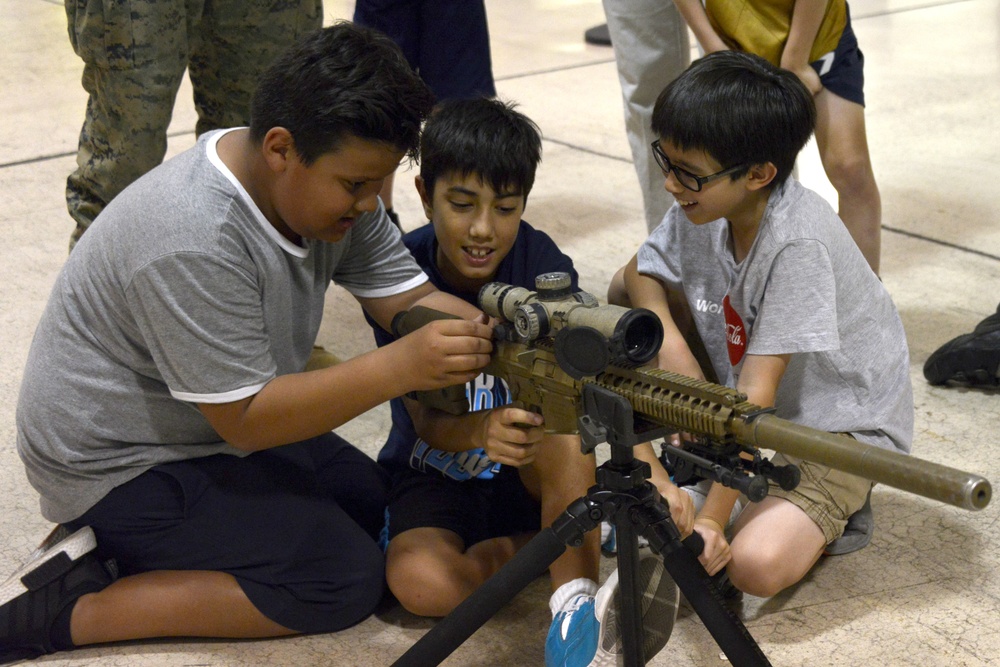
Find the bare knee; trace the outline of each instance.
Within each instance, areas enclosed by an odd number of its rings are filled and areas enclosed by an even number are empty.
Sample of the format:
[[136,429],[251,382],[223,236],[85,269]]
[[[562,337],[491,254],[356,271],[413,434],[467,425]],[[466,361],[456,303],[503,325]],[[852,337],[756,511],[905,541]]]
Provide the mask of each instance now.
[[470,576],[470,568],[465,566],[467,559],[459,549],[448,554],[446,559],[436,551],[409,544],[396,544],[398,538],[390,542],[386,564],[386,580],[391,591],[403,607],[409,612],[419,616],[438,617],[447,615],[471,593],[479,582]]
[[748,594],[764,598],[771,597],[798,581],[804,573],[791,572],[786,558],[781,554],[768,549],[759,543],[752,551],[733,546],[733,556],[727,570],[731,582],[738,589]]
[[878,191],[868,154],[860,154],[838,155],[830,156],[825,163],[825,170],[829,179],[841,198],[849,197],[856,199],[864,199],[878,196]]

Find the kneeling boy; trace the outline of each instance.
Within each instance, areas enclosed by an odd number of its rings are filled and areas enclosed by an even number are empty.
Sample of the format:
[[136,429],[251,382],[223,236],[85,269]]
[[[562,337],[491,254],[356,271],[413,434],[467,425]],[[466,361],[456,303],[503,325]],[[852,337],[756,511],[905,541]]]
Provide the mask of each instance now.
[[[912,436],[913,408],[906,340],[900,319],[889,295],[828,203],[789,177],[796,157],[814,130],[815,110],[811,94],[794,75],[750,54],[726,50],[703,57],[663,91],[654,107],[653,126],[660,138],[651,147],[676,202],[624,271],[628,302],[657,312],[667,333],[658,359],[660,367],[702,379],[707,373],[747,394],[751,402],[776,408],[778,416],[825,431],[846,433],[868,444],[908,453]],[[694,523],[707,544],[701,558],[710,574],[726,568],[733,585],[756,596],[770,596],[800,580],[834,540],[841,536],[849,517],[865,505],[872,482],[808,462],[792,461],[801,467],[802,482],[789,492],[772,485],[768,498],[745,509],[733,523],[730,542],[724,535],[737,492],[714,484]],[[680,292],[711,363],[700,366],[671,313],[672,297]]]
[[[470,320],[452,320],[330,368],[305,372],[331,280],[346,287],[374,319],[388,326],[395,314],[417,303],[475,316],[476,309],[433,288],[400,241],[377,199],[381,183],[418,144],[420,125],[433,104],[430,93],[387,37],[343,22],[313,34],[281,57],[263,77],[253,98],[251,126],[205,134],[195,146],[136,181],[107,207],[74,250],[57,281],[32,342],[17,408],[17,443],[29,480],[41,496],[42,514],[73,534],[46,550],[0,588],[0,663],[87,644],[155,637],[262,637],[346,629],[371,613],[383,594],[383,558],[376,541],[382,524],[386,481],[376,462],[330,431],[350,419],[406,391],[467,382],[490,360],[490,328]],[[120,578],[103,564],[114,558]]]

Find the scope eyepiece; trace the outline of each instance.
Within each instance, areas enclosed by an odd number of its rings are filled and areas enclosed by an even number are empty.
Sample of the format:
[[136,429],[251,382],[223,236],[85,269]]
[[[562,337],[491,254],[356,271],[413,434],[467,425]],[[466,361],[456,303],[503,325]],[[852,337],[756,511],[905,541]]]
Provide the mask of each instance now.
[[664,333],[662,324],[657,316],[653,312],[643,308],[637,308],[626,311],[620,318],[611,337],[613,363],[622,363],[617,360],[626,360],[633,364],[645,364],[654,358],[658,352],[663,340]]

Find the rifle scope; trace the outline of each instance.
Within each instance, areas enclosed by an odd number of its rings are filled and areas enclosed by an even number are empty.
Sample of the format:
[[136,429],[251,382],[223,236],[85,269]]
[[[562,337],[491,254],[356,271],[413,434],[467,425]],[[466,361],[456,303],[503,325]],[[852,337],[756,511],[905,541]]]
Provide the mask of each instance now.
[[663,328],[657,316],[647,309],[629,309],[613,305],[600,305],[593,295],[584,291],[572,292],[570,275],[561,271],[536,276],[536,291],[497,282],[485,284],[478,295],[482,311],[507,323],[507,327],[498,327],[501,335],[520,342],[533,342],[540,338],[553,337],[557,360],[564,371],[577,379],[602,372],[609,364],[631,366],[645,364],[655,357],[663,340]]

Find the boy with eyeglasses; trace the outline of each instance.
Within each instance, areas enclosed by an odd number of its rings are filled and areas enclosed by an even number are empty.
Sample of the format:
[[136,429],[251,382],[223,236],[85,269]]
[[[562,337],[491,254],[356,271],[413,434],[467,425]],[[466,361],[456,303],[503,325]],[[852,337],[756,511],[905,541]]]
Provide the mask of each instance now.
[[756,54],[796,75],[813,95],[817,111],[816,144],[826,173],[838,194],[838,213],[875,273],[879,273],[881,214],[881,201],[870,158],[865,128],[864,59],[851,25],[848,3],[843,0],[673,0],[676,6],[697,39],[704,53],[733,49]]
[[[812,95],[795,75],[751,54],[727,50],[703,57],[663,90],[655,105],[652,125],[660,138],[652,148],[676,203],[614,282],[609,299],[654,310],[663,322],[666,337],[658,357],[659,367],[697,378],[712,377],[747,394],[750,401],[774,409],[780,417],[821,430],[846,433],[867,444],[908,453],[912,437],[913,407],[907,346],[902,325],[892,301],[834,211],[821,197],[789,178],[796,156],[812,133],[816,116]],[[799,487],[787,492],[773,485],[764,501],[747,506],[734,520],[727,540],[726,529],[738,492],[714,483],[696,516],[695,528],[706,541],[701,560],[711,575],[724,568],[737,589],[766,598],[799,581],[842,534],[849,517],[867,503],[871,481],[778,454],[773,461],[798,465],[803,475]],[[699,362],[685,336],[703,344],[708,360]]]

